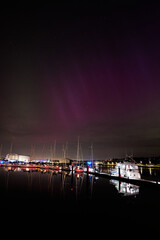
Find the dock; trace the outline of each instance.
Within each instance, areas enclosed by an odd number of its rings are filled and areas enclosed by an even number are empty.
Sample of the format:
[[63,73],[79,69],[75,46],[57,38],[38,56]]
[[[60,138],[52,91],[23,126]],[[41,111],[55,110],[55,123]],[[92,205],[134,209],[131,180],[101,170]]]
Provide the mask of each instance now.
[[92,174],[98,177],[108,178],[109,179],[113,179],[121,182],[125,182],[140,186],[152,187],[153,189],[153,187],[158,188],[160,189],[160,181],[154,181],[142,179],[124,178],[126,177],[123,177],[115,176],[102,172],[88,172],[88,174]]
[[[143,186],[155,188],[159,188],[160,190],[160,181],[155,181],[143,179],[137,179],[129,178],[118,176],[114,176],[104,172],[100,171],[90,171],[89,169],[83,172],[86,174],[91,175],[93,175],[99,177],[107,178],[108,179],[113,179],[122,182],[130,183],[139,186]],[[60,172],[65,171],[74,173],[73,172],[75,171],[71,171],[74,169],[68,168],[57,168],[53,166],[47,165],[48,166],[38,165],[32,164],[28,166],[15,164],[16,165],[11,166],[7,164],[0,164],[0,167],[13,167],[14,169],[18,167],[24,169],[25,169],[25,166],[28,170],[28,168],[32,170],[35,169],[50,171],[56,171]]]

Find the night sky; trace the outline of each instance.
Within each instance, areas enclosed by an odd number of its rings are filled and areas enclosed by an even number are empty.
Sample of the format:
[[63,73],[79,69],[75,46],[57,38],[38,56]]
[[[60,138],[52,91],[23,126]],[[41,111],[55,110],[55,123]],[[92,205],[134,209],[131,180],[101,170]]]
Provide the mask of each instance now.
[[42,148],[56,142],[60,149],[67,142],[70,156],[75,157],[77,140],[79,135],[84,157],[89,157],[90,147],[93,143],[94,150],[94,158],[101,159],[112,157],[125,157],[126,153],[136,156],[155,156],[160,155],[160,4],[140,4],[140,1],[128,1],[128,3],[121,1],[97,1],[97,3],[89,3],[89,1],[74,1],[74,3],[61,3],[54,4],[33,4],[25,3],[2,5],[0,11],[0,20],[1,24],[0,33],[0,62],[1,66],[0,71],[1,88],[0,101],[1,105],[0,122],[0,142],[3,146],[3,151],[7,151],[12,142],[14,151],[22,153],[22,149],[30,149],[32,145]]

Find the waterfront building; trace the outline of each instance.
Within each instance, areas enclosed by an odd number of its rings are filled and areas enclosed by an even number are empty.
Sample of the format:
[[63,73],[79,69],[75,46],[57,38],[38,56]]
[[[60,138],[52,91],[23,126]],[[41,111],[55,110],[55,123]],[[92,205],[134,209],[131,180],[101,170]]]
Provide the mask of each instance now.
[[16,154],[14,153],[9,153],[11,154],[7,154],[5,158],[5,160],[8,160],[10,162],[30,162],[30,156]]

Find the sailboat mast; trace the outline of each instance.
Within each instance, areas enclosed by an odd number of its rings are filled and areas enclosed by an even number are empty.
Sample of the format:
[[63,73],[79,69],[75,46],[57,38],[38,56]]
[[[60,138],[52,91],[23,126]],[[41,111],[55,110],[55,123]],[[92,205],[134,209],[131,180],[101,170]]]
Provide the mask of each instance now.
[[53,152],[54,156],[53,157],[55,161],[56,157],[56,139],[54,143],[54,148]]
[[91,159],[93,165],[93,142],[91,145]]
[[79,137],[78,135],[78,139],[77,150],[77,162],[79,162]]
[[53,148],[51,143],[50,148],[50,159],[52,163],[53,160]]
[[0,160],[2,157],[2,143],[0,146]]
[[10,152],[12,155],[13,145],[11,142],[10,148]]

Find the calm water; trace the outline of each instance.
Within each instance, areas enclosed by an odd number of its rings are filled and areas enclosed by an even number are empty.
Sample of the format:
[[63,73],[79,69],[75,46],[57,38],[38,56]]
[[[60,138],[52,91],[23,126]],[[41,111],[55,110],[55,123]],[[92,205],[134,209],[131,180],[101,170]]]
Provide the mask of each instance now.
[[[15,215],[17,211],[21,216],[27,213],[36,215],[47,218],[47,216],[71,216],[75,219],[80,216],[90,218],[94,221],[98,218],[101,222],[105,218],[105,224],[111,223],[113,222],[117,224],[131,223],[138,226],[159,226],[159,221],[156,220],[160,213],[160,193],[159,188],[155,188],[141,187],[113,180],[102,178],[97,178],[93,176],[70,174],[63,172],[60,173],[52,171],[26,171],[19,169],[11,170],[7,168],[0,168],[0,199],[1,209],[6,208],[4,214]],[[159,174],[158,170],[156,170],[156,179]],[[143,173],[147,176],[146,168]],[[149,172],[148,177],[152,177]]]

